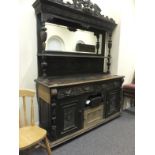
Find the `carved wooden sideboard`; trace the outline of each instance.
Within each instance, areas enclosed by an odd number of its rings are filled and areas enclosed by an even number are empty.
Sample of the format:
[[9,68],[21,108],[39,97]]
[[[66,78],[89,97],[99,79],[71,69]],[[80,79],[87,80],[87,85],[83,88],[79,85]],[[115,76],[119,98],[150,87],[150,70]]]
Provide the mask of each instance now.
[[[115,21],[112,19],[101,15],[101,10],[97,4],[94,4],[88,0],[73,0],[73,3],[64,3],[63,0],[37,0],[33,5],[36,14],[37,24],[38,50],[37,59],[38,57],[38,77],[36,80],[36,86],[39,109],[39,124],[48,131],[48,137],[51,142],[51,148],[78,136],[119,116],[120,114],[121,89],[124,76],[110,75],[112,38],[112,32],[116,25]],[[81,52],[46,50],[46,46],[47,32],[46,23],[53,23],[59,25],[67,26],[68,31],[75,32],[79,29],[92,32],[96,38],[96,42],[94,45],[84,44],[80,47],[87,50],[87,52]],[[108,36],[108,42],[105,41]],[[71,40],[67,37],[68,42]],[[107,45],[107,53],[105,50]]]

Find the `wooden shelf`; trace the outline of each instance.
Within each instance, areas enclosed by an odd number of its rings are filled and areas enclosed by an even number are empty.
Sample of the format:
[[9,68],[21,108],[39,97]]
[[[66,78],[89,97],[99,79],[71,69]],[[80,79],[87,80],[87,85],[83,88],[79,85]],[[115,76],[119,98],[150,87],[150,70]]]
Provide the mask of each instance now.
[[68,52],[51,51],[47,51],[44,53],[38,53],[38,56],[46,56],[51,57],[49,56],[54,57],[73,57],[88,58],[101,58],[99,59],[107,58],[102,55],[93,54],[83,53]]

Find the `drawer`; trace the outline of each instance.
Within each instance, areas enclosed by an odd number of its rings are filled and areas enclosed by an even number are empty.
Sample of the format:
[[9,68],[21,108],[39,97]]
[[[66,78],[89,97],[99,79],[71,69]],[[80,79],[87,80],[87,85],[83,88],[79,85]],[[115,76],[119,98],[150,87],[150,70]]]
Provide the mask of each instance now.
[[98,123],[103,120],[104,112],[104,108],[103,104],[101,105],[100,105],[97,107],[91,108],[90,106],[90,108],[85,110],[84,113],[84,128],[88,128],[89,127],[94,126]]
[[94,89],[93,86],[78,86],[74,87],[70,87],[62,88],[58,90],[57,98],[60,99],[67,97],[72,97],[82,95],[86,93],[90,93],[93,92]]

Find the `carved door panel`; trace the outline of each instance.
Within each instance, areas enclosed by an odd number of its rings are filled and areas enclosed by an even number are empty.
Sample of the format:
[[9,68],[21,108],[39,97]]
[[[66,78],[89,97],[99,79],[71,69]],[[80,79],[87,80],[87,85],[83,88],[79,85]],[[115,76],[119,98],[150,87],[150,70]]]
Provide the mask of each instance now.
[[73,100],[75,101],[65,101],[60,103],[58,109],[57,124],[58,134],[59,137],[62,137],[66,135],[76,131],[82,128],[83,126],[83,108],[81,106],[81,101]]
[[107,117],[120,111],[120,103],[121,105],[120,101],[121,97],[120,94],[121,96],[121,91],[119,90],[113,90],[115,91],[108,92],[107,96],[106,107],[106,117]]

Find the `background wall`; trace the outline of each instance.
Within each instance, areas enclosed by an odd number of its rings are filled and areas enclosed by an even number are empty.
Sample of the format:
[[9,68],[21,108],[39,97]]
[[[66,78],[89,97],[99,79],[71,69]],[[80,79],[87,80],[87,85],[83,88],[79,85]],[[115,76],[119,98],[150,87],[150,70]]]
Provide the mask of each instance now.
[[135,22],[134,23],[135,18],[134,14],[135,12],[135,8],[134,0],[101,0],[95,0],[94,2],[98,4],[101,8],[102,9],[102,13],[106,16],[112,17],[116,22],[118,24],[114,31],[112,41],[113,39],[112,54],[112,63],[111,72],[114,74],[124,75],[125,79],[124,83],[127,83],[132,81],[133,75],[135,68],[135,44],[134,46],[135,40],[134,26]]
[[[97,0],[92,0],[93,3],[97,3],[103,11],[101,13],[114,19],[118,25],[114,31],[112,41],[113,39],[112,54],[112,65],[111,70],[113,74],[125,75],[125,83],[131,82],[133,74],[135,67],[135,49],[134,42],[135,44],[134,35],[134,0]],[[35,85],[34,81],[37,77],[37,44],[36,29],[36,22],[34,10],[32,6],[33,0],[18,0],[19,6],[19,33],[20,46],[19,61],[19,88],[35,89]],[[36,120],[38,120],[38,111],[37,102],[35,99],[36,116]]]

